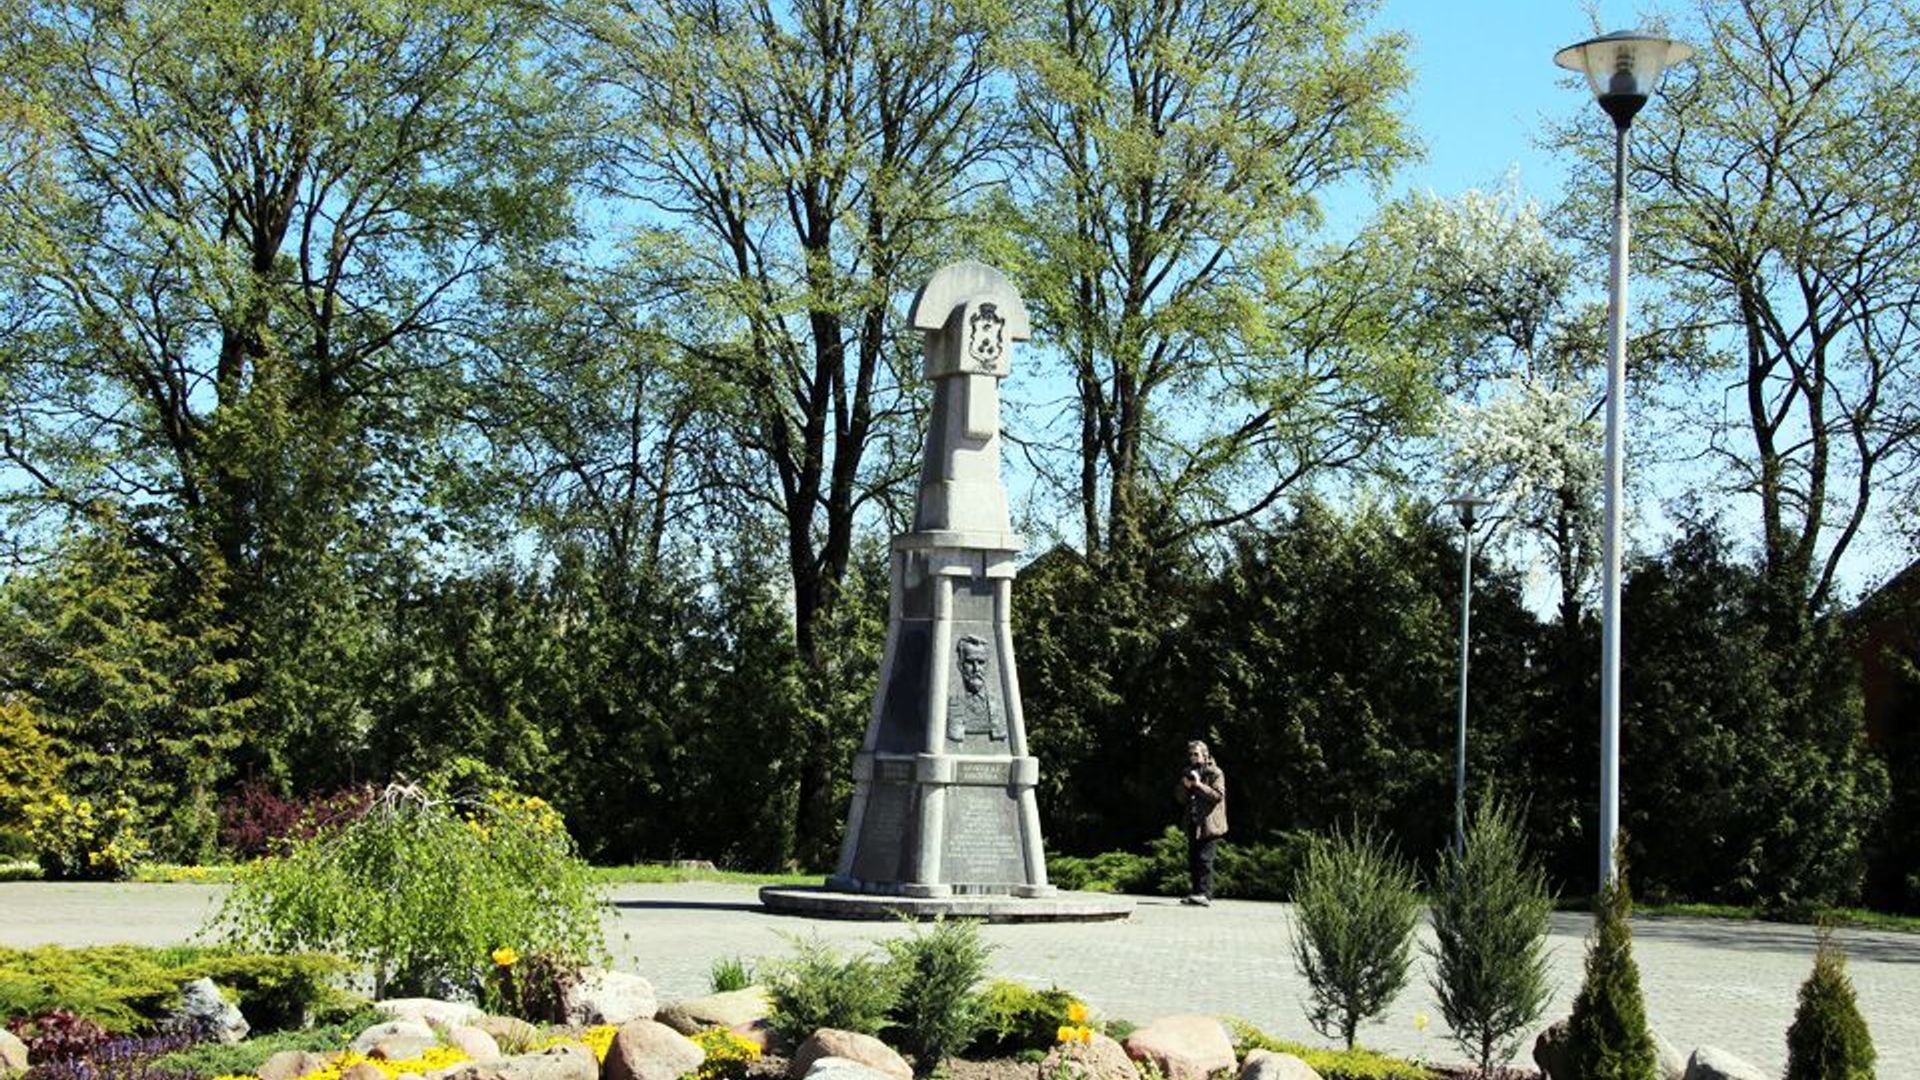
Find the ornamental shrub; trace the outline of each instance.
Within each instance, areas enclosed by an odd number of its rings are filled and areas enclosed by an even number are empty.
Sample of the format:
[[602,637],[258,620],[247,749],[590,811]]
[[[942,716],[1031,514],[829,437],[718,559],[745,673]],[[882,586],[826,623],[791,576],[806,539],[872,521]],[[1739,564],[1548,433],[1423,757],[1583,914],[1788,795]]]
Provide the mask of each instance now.
[[324,829],[363,816],[377,794],[371,785],[350,786],[323,796],[284,799],[268,784],[252,782],[219,803],[219,843],[235,859],[254,859],[276,853],[276,845],[311,838]]
[[1008,1057],[1027,1052],[1044,1052],[1055,1044],[1058,1027],[1066,1023],[1075,1005],[1084,1008],[1084,1003],[1070,992],[1056,987],[1040,991],[1010,980],[993,980],[980,993],[982,1023],[968,1049],[972,1053],[989,1057]]
[[85,798],[76,800],[57,790],[44,800],[26,806],[27,834],[45,878],[57,881],[117,881],[130,877],[136,864],[148,853],[148,847],[135,831],[136,808],[133,800],[123,792],[100,804]]
[[1300,1059],[1323,1080],[1442,1080],[1440,1075],[1420,1064],[1361,1048],[1337,1050],[1303,1044],[1272,1037],[1243,1021],[1230,1020],[1226,1022],[1233,1039],[1236,1058],[1243,1060],[1251,1050],[1262,1049],[1288,1054]]
[[1414,872],[1384,838],[1358,828],[1347,831],[1338,830],[1310,846],[1294,884],[1293,893],[1299,927],[1292,946],[1296,964],[1311,988],[1306,1012],[1314,1029],[1328,1038],[1339,1038],[1352,1050],[1358,1026],[1382,1013],[1407,982],[1413,939],[1420,908]]
[[60,776],[60,762],[51,740],[40,728],[33,712],[24,702],[0,700],[0,831],[17,832],[27,828],[26,811],[28,806],[47,801],[57,789]]
[[1657,1080],[1657,1053],[1647,1023],[1637,969],[1631,950],[1631,901],[1622,859],[1616,848],[1616,880],[1604,887],[1600,895],[1595,926],[1589,941],[1583,984],[1574,1002],[1569,1023],[1568,1058],[1575,1075],[1585,1080]]
[[235,945],[272,951],[326,950],[369,967],[377,996],[481,994],[494,950],[504,947],[579,963],[604,958],[600,890],[589,869],[577,856],[559,816],[542,800],[498,789],[482,794],[433,794],[417,785],[389,785],[361,818],[325,829],[312,838],[292,844],[285,854],[244,866],[208,929]]
[[66,1008],[116,1034],[151,1032],[178,1002],[183,983],[207,976],[232,992],[255,1029],[261,1031],[295,1027],[350,1011],[359,1001],[332,986],[333,979],[347,968],[338,957],[312,954],[260,955],[191,947],[157,948],[117,945],[69,949],[57,946],[0,950],[0,1016],[31,1016]]
[[890,967],[868,956],[843,954],[817,938],[793,940],[794,951],[790,956],[763,963],[769,1002],[769,1023],[777,1034],[796,1045],[824,1026],[876,1036],[888,1023],[888,1014],[899,992]]
[[914,1057],[916,1076],[930,1076],[950,1055],[968,1044],[986,1019],[977,989],[985,974],[991,948],[981,940],[977,924],[969,920],[935,919],[930,930],[916,926],[911,935],[887,942],[895,984],[912,989],[898,998],[892,1015],[898,1045]]
[[1876,1052],[1866,1023],[1858,1008],[1854,988],[1845,969],[1845,952],[1832,940],[1831,931],[1822,930],[1812,971],[1799,990],[1799,1004],[1787,1035],[1788,1059],[1785,1080],[1874,1080]]
[[1480,803],[1465,836],[1464,852],[1443,851],[1430,907],[1435,943],[1425,950],[1434,963],[1430,981],[1456,1045],[1479,1065],[1481,1075],[1489,1075],[1495,1063],[1508,1060],[1544,1009],[1549,995],[1545,946],[1553,904],[1543,871],[1530,860],[1517,816],[1489,797]]

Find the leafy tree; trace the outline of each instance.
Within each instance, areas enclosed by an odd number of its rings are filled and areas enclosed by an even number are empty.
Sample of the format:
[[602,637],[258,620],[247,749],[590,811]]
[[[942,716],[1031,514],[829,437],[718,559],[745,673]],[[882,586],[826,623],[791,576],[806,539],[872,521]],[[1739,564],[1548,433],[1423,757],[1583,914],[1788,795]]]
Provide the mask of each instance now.
[[1788,1057],[1786,1080],[1873,1080],[1876,1054],[1868,1028],[1858,1008],[1855,991],[1845,969],[1845,952],[1833,941],[1831,932],[1823,929],[1811,973],[1801,987],[1795,1017],[1787,1033]]
[[1463,851],[1443,850],[1430,905],[1435,944],[1426,950],[1435,964],[1429,980],[1456,1045],[1477,1062],[1482,1076],[1491,1076],[1495,1064],[1507,1061],[1547,1005],[1549,993],[1545,944],[1554,903],[1542,872],[1529,858],[1519,816],[1490,797],[1482,797],[1467,831]]
[[1380,835],[1357,828],[1337,830],[1310,848],[1292,891],[1299,926],[1293,941],[1294,961],[1310,985],[1309,1021],[1323,1036],[1343,1038],[1347,1050],[1354,1049],[1357,1027],[1383,1012],[1407,981],[1415,926],[1420,908],[1414,872]]
[[1632,958],[1631,901],[1623,870],[1614,881],[1604,884],[1597,902],[1595,925],[1589,938],[1583,983],[1573,1003],[1567,1052],[1574,1074],[1584,1080],[1655,1080],[1658,1074],[1655,1046],[1647,1023],[1637,967]]
[[858,525],[888,511],[912,474],[915,350],[903,324],[903,303],[955,244],[954,224],[984,158],[1001,147],[991,100],[993,8],[970,2],[926,4],[897,0],[807,0],[783,7],[756,0],[620,0],[570,10],[591,76],[615,110],[604,132],[607,188],[645,210],[650,222],[637,238],[652,290],[665,299],[661,327],[728,391],[719,404],[736,452],[720,475],[739,508],[776,519],[794,595],[794,636],[819,706],[801,712],[798,844],[804,859],[824,864],[836,846],[838,777],[866,710],[838,708],[849,681],[870,688],[861,645],[836,641]]
[[1385,332],[1392,308],[1370,287],[1371,268],[1356,249],[1306,257],[1321,194],[1342,181],[1383,178],[1411,149],[1391,104],[1409,80],[1403,37],[1363,33],[1370,4],[1331,5],[1287,0],[1213,0],[1175,5],[1119,0],[1073,0],[1033,11],[1024,30],[1015,100],[1023,137],[1032,149],[1001,212],[1018,227],[1020,281],[1038,322],[1058,349],[1072,385],[1058,486],[1080,513],[1078,543],[1116,576],[1139,576],[1136,567],[1216,528],[1251,519],[1319,470],[1365,462],[1391,431],[1429,406],[1426,357],[1396,347]]

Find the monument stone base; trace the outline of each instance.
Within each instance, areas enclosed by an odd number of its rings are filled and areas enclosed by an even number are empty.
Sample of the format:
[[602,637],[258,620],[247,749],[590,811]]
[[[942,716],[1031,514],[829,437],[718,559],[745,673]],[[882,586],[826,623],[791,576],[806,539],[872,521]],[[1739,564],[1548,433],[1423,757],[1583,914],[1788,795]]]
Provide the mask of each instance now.
[[1049,890],[1044,895],[1024,896],[1001,893],[979,894],[955,893],[939,896],[915,896],[885,893],[845,891],[829,886],[764,886],[759,893],[761,903],[768,911],[796,916],[850,920],[932,919],[942,917],[980,919],[991,923],[1112,921],[1129,918],[1135,905],[1132,899],[1108,894]]

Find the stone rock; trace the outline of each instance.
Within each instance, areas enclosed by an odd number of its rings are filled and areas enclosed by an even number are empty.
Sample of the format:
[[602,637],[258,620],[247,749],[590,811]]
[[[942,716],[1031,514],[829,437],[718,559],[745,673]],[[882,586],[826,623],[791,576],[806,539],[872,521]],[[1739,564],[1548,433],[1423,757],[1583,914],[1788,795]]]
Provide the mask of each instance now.
[[1263,1049],[1251,1050],[1241,1065],[1236,1080],[1322,1080],[1320,1074],[1297,1056]]
[[1760,1069],[1725,1051],[1711,1046],[1702,1046],[1695,1049],[1688,1062],[1683,1080],[1768,1080]]
[[208,1039],[229,1045],[244,1040],[250,1029],[250,1025],[237,1007],[225,999],[217,985],[208,977],[188,982],[182,989],[182,999],[169,1016],[167,1026],[204,1032]]
[[751,1042],[757,1046],[763,1054],[771,1052],[784,1052],[791,1049],[773,1028],[771,1022],[766,1019],[759,1019],[746,1023],[733,1025],[729,1029],[730,1033]]
[[1532,1055],[1535,1062],[1547,1080],[1568,1080],[1571,1076],[1571,1067],[1568,1055],[1568,1046],[1570,1035],[1570,1020],[1562,1019],[1545,1028],[1535,1040]]
[[408,1061],[419,1058],[429,1051],[441,1045],[438,1038],[426,1039],[404,1036],[394,1036],[377,1042],[366,1052],[369,1058],[387,1062]]
[[565,1042],[539,1052],[497,1058],[490,1061],[472,1062],[438,1074],[446,1080],[599,1080],[600,1068],[591,1049],[579,1042]]
[[652,1019],[657,1009],[657,999],[651,983],[638,975],[586,967],[562,987],[561,1004],[565,1023],[575,1025],[622,1025],[634,1019]]
[[540,1039],[541,1033],[537,1026],[525,1020],[514,1017],[488,1015],[473,1021],[470,1026],[489,1034],[504,1051],[524,1049]]
[[388,1021],[371,1026],[364,1030],[349,1043],[348,1049],[353,1052],[369,1056],[380,1045],[398,1040],[404,1040],[423,1043],[427,1046],[438,1045],[438,1037],[427,1024],[410,1021]]
[[603,1064],[603,1080],[674,1080],[695,1070],[705,1060],[705,1051],[685,1036],[652,1019],[635,1019],[622,1025],[616,1033]]
[[687,1036],[715,1026],[731,1028],[765,1019],[770,1011],[766,992],[761,987],[748,987],[743,989],[684,1000],[662,1008],[653,1018]]
[[287,1050],[275,1053],[256,1069],[254,1075],[262,1080],[297,1080],[320,1070],[332,1060],[331,1055],[301,1050]]
[[1236,1063],[1231,1040],[1222,1024],[1211,1016],[1192,1014],[1177,1014],[1157,1019],[1129,1035],[1123,1045],[1128,1055],[1137,1062],[1151,1062],[1167,1080],[1205,1080],[1214,1072],[1234,1069]]
[[1139,1071],[1120,1043],[1103,1034],[1095,1033],[1090,1042],[1055,1045],[1038,1067],[1038,1080],[1048,1080],[1053,1077],[1070,1076],[1078,1080],[1139,1080]]
[[901,1055],[876,1038],[864,1034],[829,1028],[823,1028],[816,1031],[798,1046],[789,1062],[787,1075],[795,1080],[805,1077],[813,1062],[826,1057],[842,1058],[882,1073],[897,1080],[912,1080],[912,1069]]
[[28,1049],[25,1043],[11,1032],[0,1027],[0,1074],[5,1074],[23,1071],[29,1067],[28,1056]]
[[459,1050],[475,1061],[486,1061],[504,1056],[498,1041],[488,1032],[476,1026],[463,1025],[449,1028],[445,1039],[448,1045]]
[[849,1059],[828,1056],[816,1059],[809,1068],[803,1080],[890,1080],[889,1075]]
[[362,1062],[349,1067],[342,1072],[340,1080],[387,1080],[387,1074],[376,1066],[366,1062]]
[[387,1019],[407,1021],[429,1026],[452,1027],[473,1024],[485,1015],[483,1010],[471,1004],[428,998],[402,998],[377,1001],[372,1007]]
[[1655,1044],[1657,1065],[1656,1071],[1661,1080],[1683,1080],[1688,1064],[1688,1056],[1669,1040],[1656,1031],[1651,1033]]

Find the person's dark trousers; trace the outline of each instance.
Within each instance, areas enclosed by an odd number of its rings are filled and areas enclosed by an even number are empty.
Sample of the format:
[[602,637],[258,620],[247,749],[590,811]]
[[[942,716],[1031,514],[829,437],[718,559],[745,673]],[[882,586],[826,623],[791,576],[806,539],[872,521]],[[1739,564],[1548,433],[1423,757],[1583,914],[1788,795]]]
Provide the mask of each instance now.
[[1218,838],[1204,839],[1189,839],[1189,871],[1193,895],[1211,898],[1214,886],[1214,864],[1219,842]]

